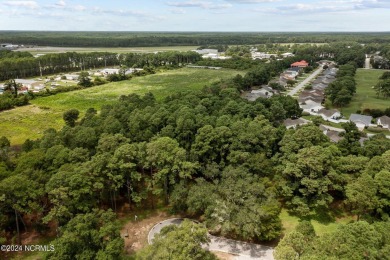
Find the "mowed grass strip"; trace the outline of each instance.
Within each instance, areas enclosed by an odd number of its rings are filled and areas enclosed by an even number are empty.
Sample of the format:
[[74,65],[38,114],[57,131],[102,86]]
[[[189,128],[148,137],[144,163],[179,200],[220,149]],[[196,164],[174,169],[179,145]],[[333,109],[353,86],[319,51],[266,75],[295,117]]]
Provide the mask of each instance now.
[[242,74],[246,73],[242,71],[224,69],[220,70],[212,70],[183,68],[183,69],[167,71],[142,77],[137,77],[127,81],[116,82],[77,91],[62,93],[52,96],[40,98],[31,101],[32,105],[16,108],[12,110],[0,112],[0,136],[5,136],[11,141],[12,145],[20,145],[27,139],[35,139],[40,137],[46,129],[51,128],[60,129],[64,124],[62,118],[63,111],[74,108],[79,110],[82,116],[87,109],[93,107],[98,110],[105,104],[111,104],[118,99],[119,96],[134,93],[142,95],[148,92],[152,92],[155,96],[157,100],[161,100],[165,97],[176,92],[200,90],[205,86],[223,79],[231,78],[237,74]]
[[381,109],[383,110],[390,107],[390,99],[386,99],[377,96],[375,91],[373,88],[379,81],[380,76],[386,71],[384,70],[376,70],[358,69],[356,73],[355,78],[357,85],[357,89],[356,93],[351,102],[348,106],[341,109],[343,115],[349,118],[351,113],[355,113],[359,110],[362,111],[367,108],[372,109]]

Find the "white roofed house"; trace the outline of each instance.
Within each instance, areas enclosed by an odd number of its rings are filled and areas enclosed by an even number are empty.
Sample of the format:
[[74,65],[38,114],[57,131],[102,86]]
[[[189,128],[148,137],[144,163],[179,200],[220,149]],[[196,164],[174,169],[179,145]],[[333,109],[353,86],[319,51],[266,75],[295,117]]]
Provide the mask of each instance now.
[[300,108],[304,109],[302,110],[309,113],[311,113],[309,114],[316,113],[314,114],[318,113],[318,111],[324,108],[321,104],[321,103],[311,100],[313,99],[308,99],[301,102],[300,103]]
[[79,76],[78,74],[65,74],[67,75],[63,75],[65,76],[67,80],[73,80],[74,81],[78,80]]
[[276,90],[275,90],[268,86],[264,86],[260,89],[252,90],[251,92],[246,94],[245,97],[248,101],[254,101],[258,98],[269,98],[276,94],[278,94],[280,93]]
[[200,50],[193,50],[196,52],[201,55],[214,54],[218,54],[218,49],[202,49]]
[[[95,75],[108,76],[106,75],[118,74],[120,73],[120,69],[116,68],[106,68],[101,70],[97,73],[95,73]],[[125,75],[131,74],[138,71],[142,71],[144,69],[138,68],[129,68],[125,71]]]
[[341,117],[341,113],[336,109],[334,109],[328,110],[324,108],[320,110],[319,109],[318,114],[325,120],[335,120]]
[[351,114],[349,120],[352,122],[354,122],[360,131],[363,131],[365,127],[367,127],[371,124],[372,116],[368,116],[357,114]]
[[382,116],[382,117],[377,118],[377,125],[390,130],[390,117],[386,116]]
[[15,83],[21,84],[23,88],[24,87],[27,88],[29,90],[31,90],[38,86],[43,85],[43,82],[34,80],[24,79],[15,79]]
[[286,52],[288,53],[284,53],[280,55],[284,58],[296,56],[292,53]]
[[119,69],[111,68],[106,68],[102,70],[99,72],[103,75],[118,74],[119,74]]

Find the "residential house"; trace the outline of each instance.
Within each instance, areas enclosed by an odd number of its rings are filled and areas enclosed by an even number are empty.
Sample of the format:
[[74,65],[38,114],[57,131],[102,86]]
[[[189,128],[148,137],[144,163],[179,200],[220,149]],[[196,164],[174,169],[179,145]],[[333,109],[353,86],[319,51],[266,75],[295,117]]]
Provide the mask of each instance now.
[[319,90],[306,90],[302,91],[298,98],[299,103],[305,102],[306,101],[310,99],[311,100],[321,104],[323,102],[324,96],[323,92],[322,92]]
[[79,77],[79,75],[77,74],[66,74],[64,75],[66,79],[66,80],[70,80],[77,81]]
[[298,67],[291,67],[288,69],[284,71],[289,72],[293,72],[297,74],[302,71],[302,68]]
[[33,90],[34,94],[35,93],[39,92],[45,89],[45,86],[43,85],[38,85],[40,86],[35,86]]
[[271,57],[275,57],[279,56],[277,54],[273,54],[261,52],[252,52],[251,55],[252,55],[252,59],[270,59]]
[[314,90],[318,90],[324,92],[325,88],[329,86],[328,85],[323,83],[314,83],[316,84],[312,84],[312,89]]
[[295,80],[296,78],[299,74],[301,70],[301,68],[297,67],[292,67],[284,71],[281,75],[281,77],[282,77],[288,80]]
[[280,55],[284,58],[290,57],[292,57],[296,56],[292,53],[286,52],[288,53],[284,53]]
[[308,99],[300,103],[300,108],[304,109],[302,110],[309,113],[316,113],[320,110],[324,108],[321,104],[320,102],[317,102],[310,99]]
[[250,91],[252,92],[246,94],[245,97],[248,101],[254,101],[258,98],[262,97],[263,98],[269,98],[276,94],[279,94],[279,92],[275,90],[268,86],[264,86],[260,89]]
[[194,51],[201,55],[212,54],[218,54],[218,50],[216,49],[203,49],[199,50],[192,50]]
[[287,80],[285,78],[281,77],[279,79],[275,79],[270,81],[269,83],[275,83],[280,85],[284,87],[285,87],[289,84],[287,84]]
[[327,136],[328,136],[331,142],[338,143],[339,141],[343,139],[344,138],[339,135],[340,133],[336,131],[332,130],[327,130],[325,134]]
[[319,109],[318,114],[325,120],[335,120],[341,117],[341,113],[336,109],[333,109],[329,110],[324,108],[320,110]]
[[15,83],[21,84],[23,88],[24,87],[25,87],[29,90],[34,89],[34,87],[38,86],[43,84],[43,82],[38,81],[34,80],[24,79],[15,79]]
[[293,72],[285,72],[280,75],[283,79],[288,80],[295,80],[298,75],[297,73]]
[[29,90],[28,87],[24,86],[19,89],[18,90],[18,94],[23,93],[24,94],[28,93]]
[[[98,72],[101,76],[105,76],[113,74],[118,74],[120,73],[120,69],[116,68],[107,68],[103,69]],[[131,74],[137,71],[141,71],[144,69],[136,68],[130,68],[125,71],[125,73],[126,75]]]
[[390,130],[390,117],[386,116],[381,116],[383,117],[379,117],[377,120],[377,125],[379,126],[383,126],[381,127],[386,128]]
[[304,60],[302,60],[291,64],[291,67],[295,67],[304,68],[309,66],[309,63]]
[[283,123],[284,125],[287,129],[294,128],[294,129],[298,126],[307,124],[311,121],[301,118],[295,119],[291,119],[289,118],[285,120],[284,121]]
[[324,125],[320,125],[319,127],[323,132],[324,135],[328,136],[331,142],[338,143],[344,137],[340,136],[340,132],[341,133],[346,131],[344,129],[340,129],[340,131],[333,130],[329,129],[329,127]]
[[369,116],[357,114],[351,114],[349,120],[352,122],[354,122],[360,131],[364,130],[364,128],[369,126],[371,124],[372,116]]

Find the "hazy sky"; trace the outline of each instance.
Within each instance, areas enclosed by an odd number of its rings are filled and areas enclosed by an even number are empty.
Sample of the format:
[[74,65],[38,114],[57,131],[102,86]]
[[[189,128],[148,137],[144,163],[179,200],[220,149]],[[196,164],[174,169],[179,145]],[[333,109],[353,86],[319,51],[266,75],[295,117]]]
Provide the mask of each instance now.
[[103,31],[390,31],[390,0],[238,0],[136,0],[104,0],[81,0],[77,1],[65,0],[38,0],[34,1],[0,0],[0,30],[51,30],[78,31],[82,30]]

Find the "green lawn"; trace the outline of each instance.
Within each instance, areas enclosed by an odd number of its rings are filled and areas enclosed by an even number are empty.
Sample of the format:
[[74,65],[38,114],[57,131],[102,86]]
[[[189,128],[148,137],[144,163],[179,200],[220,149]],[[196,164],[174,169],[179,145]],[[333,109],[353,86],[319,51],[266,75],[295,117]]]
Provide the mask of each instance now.
[[[347,224],[355,219],[351,216],[340,216],[336,218],[332,219],[332,217],[319,215],[318,214],[310,219],[310,220],[314,228],[317,235],[322,235],[326,233],[334,232],[340,224]],[[282,209],[280,216],[282,222],[283,228],[283,233],[286,234],[294,230],[295,228],[302,219],[296,216],[289,214],[286,209]]]
[[62,115],[64,111],[73,108],[79,109],[81,113],[85,112],[88,108],[93,107],[99,110],[102,105],[111,103],[116,100],[122,95],[127,95],[131,93],[144,94],[150,91],[154,94],[158,101],[175,92],[197,90],[202,89],[205,85],[240,74],[244,74],[246,72],[226,69],[218,70],[212,70],[184,68],[177,70],[172,70],[142,77],[137,77],[127,81],[111,83],[82,90],[58,94],[53,96],[39,98],[31,101],[31,105],[17,108],[7,111],[0,112],[0,136],[7,136],[13,145],[22,144],[27,138],[34,139],[40,137],[45,129],[52,127],[59,130],[63,125]]
[[355,79],[357,83],[357,91],[352,101],[348,106],[341,109],[341,113],[348,118],[351,113],[356,113],[357,109],[362,111],[367,108],[374,109],[385,109],[390,107],[390,99],[378,98],[375,91],[372,87],[376,85],[379,81],[379,77],[383,74],[384,70],[376,70],[358,69],[356,74]]

